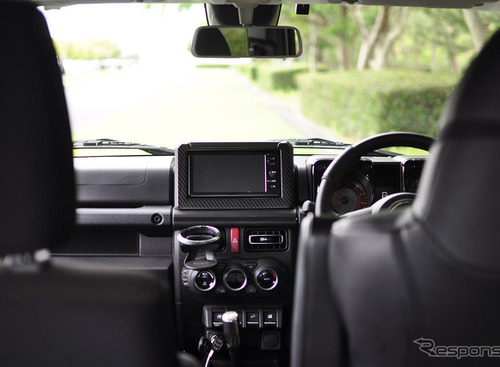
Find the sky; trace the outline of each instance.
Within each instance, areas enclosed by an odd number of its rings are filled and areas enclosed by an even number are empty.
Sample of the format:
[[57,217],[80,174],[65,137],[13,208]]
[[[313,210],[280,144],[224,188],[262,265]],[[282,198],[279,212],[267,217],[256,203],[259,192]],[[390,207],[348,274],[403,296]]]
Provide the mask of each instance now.
[[[203,4],[194,4],[187,10],[179,11],[179,4],[153,5],[148,9],[145,4],[71,5],[58,10],[43,11],[47,20],[52,38],[56,41],[74,41],[94,39],[109,39],[115,41],[122,51],[123,56],[140,55],[140,64],[129,68],[127,64],[119,71],[111,69],[104,73],[96,72],[100,66],[92,61],[63,60],[65,73],[64,79],[66,96],[75,140],[105,137],[128,141],[165,145],[174,147],[181,141],[187,141],[186,135],[193,139],[195,130],[206,139],[207,113],[211,113],[215,122],[221,120],[220,111],[212,108],[212,98],[222,100],[243,93],[233,81],[227,80],[229,92],[216,90],[221,75],[226,76],[230,71],[225,69],[214,77],[207,76],[203,79],[203,72],[210,69],[199,69],[194,66],[203,62],[214,63],[213,59],[197,59],[191,55],[189,47],[196,28],[207,24]],[[234,114],[228,114],[229,122],[223,130],[226,135],[240,132],[227,127],[234,126]],[[219,130],[209,129],[217,138],[222,139]],[[248,101],[243,96],[243,105],[246,110]],[[182,119],[183,126],[174,125]],[[259,109],[253,108],[254,112],[259,113]],[[232,109],[238,111],[239,105]]]
[[169,59],[169,55],[174,55],[177,60],[180,53],[188,54],[188,48],[195,30],[198,26],[205,25],[204,7],[200,4],[193,4],[190,9],[179,11],[179,4],[153,5],[149,8],[143,4],[101,4],[97,5],[78,5],[66,7],[59,10],[52,10],[44,11],[53,40],[111,39],[116,42],[121,49],[123,55],[139,54],[143,60],[162,60]]

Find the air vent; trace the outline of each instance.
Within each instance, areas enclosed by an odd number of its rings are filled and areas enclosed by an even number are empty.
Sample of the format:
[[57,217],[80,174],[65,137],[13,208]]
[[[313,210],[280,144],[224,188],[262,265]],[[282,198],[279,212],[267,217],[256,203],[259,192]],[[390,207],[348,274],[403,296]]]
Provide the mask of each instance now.
[[281,229],[247,229],[245,232],[245,249],[248,251],[283,251],[287,250],[286,230]]

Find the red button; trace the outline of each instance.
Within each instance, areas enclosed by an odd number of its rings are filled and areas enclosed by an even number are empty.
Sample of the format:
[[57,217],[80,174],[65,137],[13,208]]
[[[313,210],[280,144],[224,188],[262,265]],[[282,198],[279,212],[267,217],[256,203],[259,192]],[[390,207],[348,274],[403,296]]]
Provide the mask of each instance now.
[[231,245],[230,247],[231,253],[239,253],[240,249],[239,236],[239,228],[231,228],[230,231],[230,237]]

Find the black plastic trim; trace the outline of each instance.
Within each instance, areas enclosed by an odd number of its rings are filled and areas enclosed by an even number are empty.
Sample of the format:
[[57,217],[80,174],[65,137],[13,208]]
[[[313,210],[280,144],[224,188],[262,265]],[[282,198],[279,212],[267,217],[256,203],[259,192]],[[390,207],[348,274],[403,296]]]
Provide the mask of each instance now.
[[[183,144],[177,149],[176,158],[175,206],[184,209],[201,209],[205,210],[216,209],[279,209],[292,208],[294,203],[293,148],[290,143],[263,142],[261,143],[197,143]],[[280,153],[281,162],[281,194],[277,197],[264,196],[260,197],[193,197],[189,195],[189,154],[192,152],[208,152],[212,153],[219,152],[226,152],[230,153],[243,152]]]

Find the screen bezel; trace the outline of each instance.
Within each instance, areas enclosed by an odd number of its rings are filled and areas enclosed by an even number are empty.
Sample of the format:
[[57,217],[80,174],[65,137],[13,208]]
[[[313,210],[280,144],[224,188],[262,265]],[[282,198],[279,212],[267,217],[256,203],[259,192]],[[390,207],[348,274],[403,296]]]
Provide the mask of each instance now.
[[[180,145],[176,151],[175,166],[175,207],[181,209],[276,209],[293,208],[294,177],[293,170],[293,146],[287,142],[250,142],[248,143],[189,143]],[[208,152],[205,154],[212,154],[218,152],[230,154],[249,153],[273,154],[279,158],[279,191],[277,195],[234,195],[194,197],[190,195],[189,188],[190,172],[189,155],[194,152]]]

